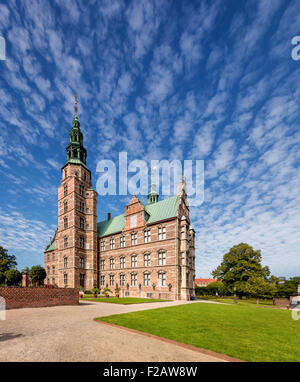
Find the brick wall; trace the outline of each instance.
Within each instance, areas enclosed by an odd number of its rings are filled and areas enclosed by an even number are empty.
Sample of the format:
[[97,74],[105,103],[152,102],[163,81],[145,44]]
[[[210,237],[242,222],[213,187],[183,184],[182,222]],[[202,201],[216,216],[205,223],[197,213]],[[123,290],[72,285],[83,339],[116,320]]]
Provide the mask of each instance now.
[[285,306],[285,307],[290,305],[290,300],[287,298],[275,298],[274,301],[274,305],[281,306]]
[[79,305],[79,290],[76,288],[32,288],[28,287],[23,288],[15,287],[0,287],[0,296],[4,298],[6,302],[6,309],[22,308],[31,307],[43,307],[47,306],[68,305]]

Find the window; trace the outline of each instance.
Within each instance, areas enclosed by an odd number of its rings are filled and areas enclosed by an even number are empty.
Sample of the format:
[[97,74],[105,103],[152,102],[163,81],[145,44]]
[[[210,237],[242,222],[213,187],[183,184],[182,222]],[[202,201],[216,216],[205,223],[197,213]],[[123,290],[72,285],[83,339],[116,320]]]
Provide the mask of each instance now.
[[158,285],[161,286],[166,286],[166,273],[162,272],[161,271],[158,275]]
[[137,215],[133,215],[132,217],[131,215],[130,222],[130,226],[131,228],[135,228],[137,225]]
[[125,274],[121,274],[120,277],[120,286],[125,286]]
[[52,278],[52,284],[55,284],[55,278]]
[[138,233],[135,232],[131,233],[131,245],[137,245],[137,234]]
[[144,233],[144,242],[147,243],[151,242],[151,233],[150,228],[149,230],[145,230]]
[[88,180],[87,179],[87,175],[85,171],[84,173],[84,181]]
[[55,274],[55,266],[52,266],[52,273]]
[[47,257],[47,261],[50,261],[50,254],[48,252]]
[[80,265],[80,268],[84,268],[85,263],[84,258],[85,257],[80,257],[79,261]]
[[123,248],[125,247],[125,236],[121,236],[120,239],[120,247]]
[[104,286],[105,284],[105,275],[101,275],[100,278],[100,282],[101,286]]
[[114,286],[114,275],[109,275],[110,282],[110,286]]
[[166,252],[164,251],[160,251],[158,254],[158,265],[165,265],[166,263]]
[[137,274],[131,274],[131,286],[137,286]]
[[68,274],[65,273],[64,276],[64,285],[67,285],[68,283]]
[[64,196],[67,196],[68,192],[68,187],[66,183],[64,186]]
[[125,268],[125,257],[121,257],[120,260],[120,268]]
[[64,171],[65,179],[67,176],[67,169],[65,169]]
[[64,268],[67,268],[68,266],[68,257],[64,257]]
[[114,269],[115,267],[115,259],[114,258],[110,258],[110,269]]
[[55,254],[53,252],[52,259],[53,260],[55,260]]
[[133,255],[131,258],[131,267],[137,267],[137,255]]
[[89,228],[89,224],[86,224],[85,228],[88,230]]
[[83,229],[84,229],[84,218],[80,217],[80,228]]
[[144,276],[144,286],[150,286],[150,273],[145,273]]
[[105,260],[101,260],[100,262],[101,270],[105,270]]
[[158,228],[158,240],[162,240],[166,239],[166,228],[165,226],[161,226],[159,227]]
[[83,201],[80,201],[79,204],[79,210],[82,212],[84,212],[84,206],[85,206]]
[[64,201],[64,212],[65,214],[68,210],[68,201],[66,201],[68,200]]
[[144,266],[149,266],[151,265],[150,258],[150,254],[145,254],[144,257]]
[[47,273],[49,276],[50,272],[50,266],[48,266],[47,269]]
[[84,186],[80,184],[79,187],[79,193],[82,197],[84,194]]
[[105,240],[102,240],[100,243],[101,252],[102,251],[106,250],[105,249]]
[[86,208],[86,213],[89,213],[90,212],[89,208]]
[[85,248],[85,238],[82,236],[80,236],[80,248]]
[[80,286],[83,287],[85,286],[85,275],[84,274],[80,274]]
[[68,227],[68,217],[65,217],[64,220],[64,229],[67,229]]
[[68,246],[68,238],[66,235],[64,238],[64,248],[67,248]]
[[110,238],[110,249],[115,249],[115,239],[114,238]]

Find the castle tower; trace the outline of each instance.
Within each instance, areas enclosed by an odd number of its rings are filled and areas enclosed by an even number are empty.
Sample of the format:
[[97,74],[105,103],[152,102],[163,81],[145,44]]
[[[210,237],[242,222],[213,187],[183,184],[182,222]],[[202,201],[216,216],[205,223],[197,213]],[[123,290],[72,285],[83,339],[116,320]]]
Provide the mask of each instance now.
[[[91,177],[91,173],[86,164],[87,152],[83,145],[83,135],[80,129],[80,124],[77,114],[77,106],[75,106],[75,115],[70,133],[70,142],[66,148],[67,156],[66,164],[62,168],[62,177],[61,184],[58,189],[58,227],[56,235],[57,265],[57,283],[59,287],[78,287],[82,286],[86,289],[97,287],[98,283],[97,238],[97,193],[92,188]],[[75,104],[77,104],[76,97]]]

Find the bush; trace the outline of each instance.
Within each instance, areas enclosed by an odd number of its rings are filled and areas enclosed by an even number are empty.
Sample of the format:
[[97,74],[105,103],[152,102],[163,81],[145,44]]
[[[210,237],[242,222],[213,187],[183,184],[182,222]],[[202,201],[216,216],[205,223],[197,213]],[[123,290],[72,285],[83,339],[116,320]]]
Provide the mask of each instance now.
[[100,290],[98,288],[94,288],[91,290],[92,294],[96,294],[96,295],[100,294]]

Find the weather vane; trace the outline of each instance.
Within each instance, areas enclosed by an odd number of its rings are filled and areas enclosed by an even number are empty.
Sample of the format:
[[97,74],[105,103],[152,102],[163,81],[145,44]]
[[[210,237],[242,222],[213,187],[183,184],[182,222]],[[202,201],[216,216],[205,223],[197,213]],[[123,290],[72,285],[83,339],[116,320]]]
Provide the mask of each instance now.
[[75,100],[74,107],[75,114],[76,116],[78,112],[77,101],[77,96],[76,92],[74,92],[74,96]]

